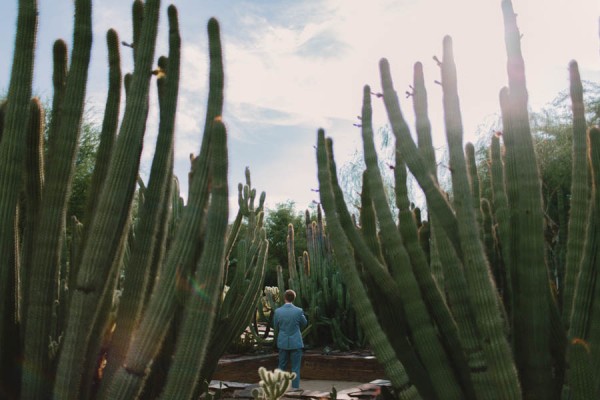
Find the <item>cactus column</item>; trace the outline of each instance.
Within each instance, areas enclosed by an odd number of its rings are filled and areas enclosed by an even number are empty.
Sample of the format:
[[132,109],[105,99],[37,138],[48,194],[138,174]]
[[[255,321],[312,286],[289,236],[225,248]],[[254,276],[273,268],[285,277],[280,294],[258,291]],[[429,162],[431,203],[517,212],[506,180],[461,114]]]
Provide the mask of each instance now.
[[0,254],[4,254],[0,262],[0,292],[2,296],[0,303],[0,356],[0,365],[3,365],[6,342],[4,336],[5,329],[4,324],[13,322],[5,322],[5,316],[14,314],[14,310],[6,309],[7,303],[4,298],[9,291],[9,286],[12,264],[14,249],[14,240],[15,212],[22,183],[22,171],[21,167],[24,159],[26,131],[32,89],[33,67],[38,17],[37,0],[19,0],[17,27],[10,84],[8,90],[7,103],[4,111],[2,140],[0,144]]

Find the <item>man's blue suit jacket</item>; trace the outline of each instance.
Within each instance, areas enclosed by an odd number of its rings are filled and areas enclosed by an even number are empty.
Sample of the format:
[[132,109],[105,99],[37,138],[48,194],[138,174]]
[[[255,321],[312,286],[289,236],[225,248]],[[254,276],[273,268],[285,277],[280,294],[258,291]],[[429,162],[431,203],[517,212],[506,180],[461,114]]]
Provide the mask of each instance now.
[[302,308],[297,307],[290,303],[287,303],[275,310],[274,321],[274,326],[278,331],[277,345],[279,349],[288,350],[304,348],[301,332],[301,329],[307,325],[307,321]]

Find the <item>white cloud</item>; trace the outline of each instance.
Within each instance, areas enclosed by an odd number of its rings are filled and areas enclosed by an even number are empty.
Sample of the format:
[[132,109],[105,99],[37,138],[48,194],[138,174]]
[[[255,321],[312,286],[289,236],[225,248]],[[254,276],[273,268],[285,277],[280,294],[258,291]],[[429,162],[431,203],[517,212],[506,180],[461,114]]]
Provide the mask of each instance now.
[[[438,144],[444,143],[440,87],[432,83],[441,75],[432,55],[441,56],[443,35],[450,34],[453,38],[465,132],[472,139],[478,123],[498,110],[498,92],[506,82],[506,62],[500,1],[457,0],[452,2],[433,0],[320,0],[312,2],[282,1],[268,4],[242,0],[210,3],[205,7],[192,0],[180,0],[179,4],[182,38],[181,84],[177,118],[176,156],[183,192],[187,190],[188,155],[199,150],[204,121],[208,72],[207,42],[205,28],[208,7],[222,22],[226,84],[224,116],[231,140],[232,176],[241,175],[232,184],[243,178],[243,167],[250,164],[256,183],[261,182],[271,198],[310,199],[315,180],[314,135],[318,127],[324,127],[335,140],[336,154],[342,159],[360,144],[359,134],[352,124],[360,110],[363,84],[370,84],[375,92],[380,90],[378,62],[381,57],[388,57],[405,116],[412,121],[412,103],[401,94],[412,84],[413,62],[423,61],[428,92],[430,115]],[[531,105],[537,108],[552,99],[557,92],[568,87],[567,65],[570,59],[577,59],[584,79],[599,79],[598,56],[598,0],[513,0],[522,38]],[[114,0],[106,0],[94,8],[95,36],[89,92],[93,96],[92,103],[104,104],[106,73],[104,34],[108,28],[115,27],[124,41],[131,41],[130,6]],[[72,2],[56,0],[50,8],[41,4],[40,51],[36,85],[41,93],[50,93],[49,59],[51,40],[61,35],[69,41],[71,18]],[[153,152],[157,123],[154,110],[149,123],[143,159],[148,164]],[[157,55],[166,54],[166,15],[163,8]],[[373,99],[375,125],[380,126],[388,121],[380,101]],[[131,71],[131,52],[122,47],[123,72]],[[1,25],[11,25],[14,15],[10,14],[10,23],[0,16]],[[0,45],[2,54],[11,54],[7,45]]]
[[182,90],[191,92],[198,96],[206,92],[208,81],[208,56],[206,48],[206,45],[202,46],[195,43],[182,43],[181,58],[181,81],[185,83],[181,88]]

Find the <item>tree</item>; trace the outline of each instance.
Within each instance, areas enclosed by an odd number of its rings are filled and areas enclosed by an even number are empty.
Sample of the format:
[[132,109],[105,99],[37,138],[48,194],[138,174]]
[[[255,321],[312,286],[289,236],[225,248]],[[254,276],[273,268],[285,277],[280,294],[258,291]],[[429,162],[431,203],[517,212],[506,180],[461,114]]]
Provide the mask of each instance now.
[[[365,166],[361,149],[354,152],[351,160],[342,165],[339,172],[341,185],[344,195],[345,200],[355,215],[359,214],[362,183],[362,177]],[[394,179],[393,173],[394,161],[394,148],[392,138],[392,133],[389,126],[385,125],[378,130],[375,136],[376,144],[379,151],[379,156],[378,161],[386,192],[390,206],[395,210],[395,194],[393,189]]]
[[72,192],[68,204],[67,217],[76,216],[78,220],[82,221],[84,217],[85,207],[87,195],[90,187],[92,174],[94,169],[96,155],[100,139],[100,128],[94,123],[92,119],[85,119],[82,125],[80,139],[79,148],[75,164],[75,171],[72,186]]
[[265,226],[269,243],[269,254],[267,262],[267,275],[265,281],[265,285],[270,286],[276,286],[277,282],[276,271],[277,264],[283,266],[284,278],[288,276],[287,265],[288,267],[287,242],[288,224],[293,224],[295,235],[295,250],[297,255],[301,255],[306,248],[306,233],[305,220],[303,214],[295,209],[295,202],[290,199],[285,202],[276,204],[275,208],[267,210],[265,222]]
[[[85,204],[89,187],[91,183],[91,179],[94,168],[96,155],[100,140],[101,127],[94,117],[92,111],[86,111],[83,116],[79,141],[79,147],[75,164],[75,170],[72,185],[72,191],[68,202],[67,219],[71,216],[76,216],[79,221],[83,221],[85,209]],[[49,127],[51,126],[51,112],[45,112],[44,132],[45,142],[47,145]],[[46,111],[51,109],[51,104],[50,100],[43,100],[43,107]],[[5,104],[5,95],[0,96],[0,106]],[[0,110],[0,123],[3,114]]]

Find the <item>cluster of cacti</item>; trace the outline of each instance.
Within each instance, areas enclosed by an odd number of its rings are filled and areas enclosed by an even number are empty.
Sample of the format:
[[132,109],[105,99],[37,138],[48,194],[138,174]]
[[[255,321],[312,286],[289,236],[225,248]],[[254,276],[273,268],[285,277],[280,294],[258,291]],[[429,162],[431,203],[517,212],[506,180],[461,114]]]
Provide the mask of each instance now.
[[[308,345],[313,346],[330,346],[342,350],[364,346],[364,337],[356,319],[347,288],[343,281],[324,226],[320,204],[317,208],[317,216],[316,221],[312,220],[308,209],[305,214],[307,249],[302,255],[296,258],[295,253],[294,229],[292,224],[288,224],[288,234],[287,238],[289,279],[287,287],[295,291],[297,295],[295,304],[304,309],[307,318],[311,327],[305,338]],[[278,275],[278,285],[282,294],[285,287],[280,269]]]
[[[228,228],[227,135],[221,119],[224,81],[219,26],[213,18],[208,23],[210,69],[208,104],[200,154],[192,160],[187,205],[182,201],[174,171],[174,127],[179,85],[180,40],[176,7],[169,6],[169,55],[158,59],[158,69],[152,70],[161,1],[133,2],[133,41],[134,71],[124,78],[126,97],[123,116],[119,121],[122,79],[120,67],[119,38],[113,29],[106,34],[109,52],[109,87],[98,153],[84,223],[72,220],[66,241],[67,208],[84,105],[92,36],[92,1],[76,0],[72,60],[68,66],[66,44],[59,39],[54,46],[53,97],[47,147],[43,145],[43,111],[37,99],[31,100],[33,64],[38,13],[36,0],[20,0],[10,91],[0,113],[0,248],[5,256],[0,263],[0,369],[0,398],[45,399],[130,398],[188,398],[199,395],[203,381],[209,380],[224,349],[223,339],[240,335],[254,311],[264,276],[267,246],[262,220],[263,193],[256,208],[248,170],[245,185],[239,185],[239,211],[234,224]],[[158,88],[159,122],[156,147],[147,187],[138,176],[149,105],[149,87],[155,74]],[[224,294],[229,254],[237,242],[238,264],[230,290]],[[250,228],[245,238],[237,238],[244,217]],[[135,222],[131,210],[138,185]]]
[[[451,37],[444,38],[440,64],[444,117],[452,183],[451,197],[438,186],[422,66],[415,63],[412,95],[418,143],[414,142],[398,101],[387,60],[380,61],[382,97],[396,141],[395,190],[400,222],[396,225],[384,192],[373,142],[371,89],[365,85],[362,112],[362,132],[366,165],[359,227],[355,224],[346,207],[336,173],[332,142],[321,129],[318,134],[317,159],[321,198],[334,251],[365,334],[392,383],[398,398],[449,399],[590,399],[600,397],[600,298],[597,251],[600,131],[596,126],[587,129],[587,142],[580,80],[576,62],[570,64],[571,92],[573,115],[573,179],[565,282],[560,288],[552,283],[545,256],[544,217],[539,175],[532,143],[528,114],[524,66],[520,45],[520,36],[511,0],[503,0],[503,9],[509,86],[500,91],[503,131],[491,140],[492,199],[481,198],[472,144],[463,145],[463,131]],[[427,197],[429,235],[420,235],[407,198],[406,181],[407,166]],[[591,194],[587,182],[592,181]]]
[[[280,292],[280,288],[276,286],[265,286],[263,289],[263,296],[260,298],[254,318],[250,327],[251,333],[262,343],[272,344],[272,340],[269,340],[269,336],[271,331],[275,309],[284,304],[283,295],[284,291]],[[283,282],[283,278],[281,266],[277,267],[278,276],[281,282]],[[262,323],[265,328],[261,333],[259,328],[259,323]]]
[[265,367],[260,367],[258,371],[261,380],[259,382],[259,387],[252,390],[253,398],[257,400],[277,400],[282,397],[291,385],[292,381],[297,375],[293,372],[288,372],[277,369],[273,371],[268,371]]
[[[234,274],[227,292],[219,306],[218,312],[207,349],[207,357],[202,369],[202,377],[211,377],[221,356],[227,349],[230,343],[242,333],[248,325],[255,313],[257,305],[261,296],[266,272],[267,246],[266,232],[263,226],[265,193],[261,193],[257,206],[255,206],[256,192],[251,186],[248,168],[246,174],[246,185],[238,185],[239,193],[238,198],[240,210],[232,225],[227,242],[227,253],[228,257],[232,247],[237,242],[237,262]],[[244,235],[237,237],[244,216],[246,218],[247,228]]]

